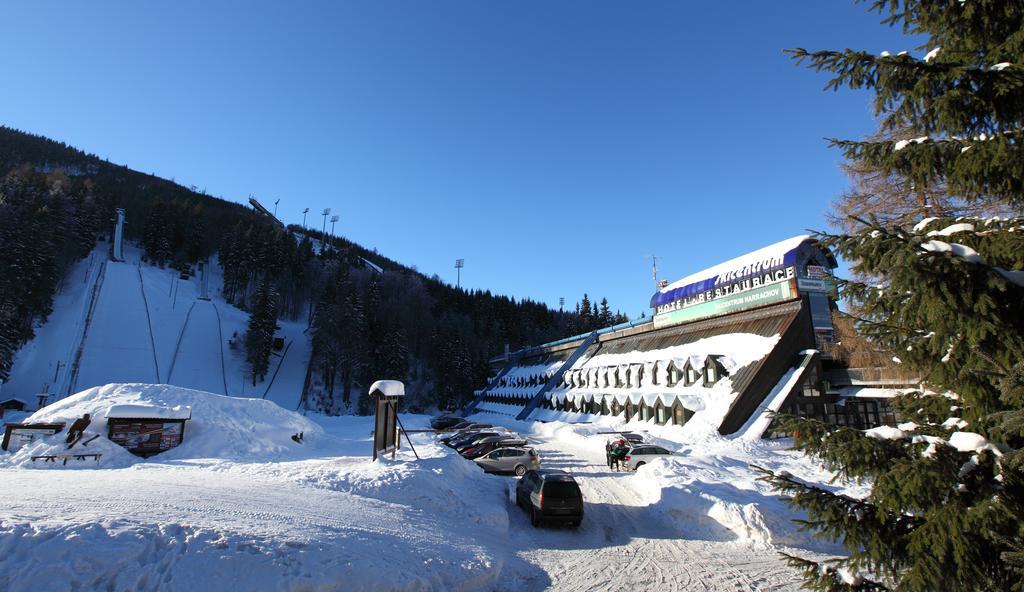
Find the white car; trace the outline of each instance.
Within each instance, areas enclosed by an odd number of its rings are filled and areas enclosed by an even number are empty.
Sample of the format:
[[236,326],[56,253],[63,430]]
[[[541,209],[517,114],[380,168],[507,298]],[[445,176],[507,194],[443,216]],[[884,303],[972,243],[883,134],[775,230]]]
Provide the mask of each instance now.
[[635,470],[647,463],[658,458],[674,454],[666,449],[656,445],[646,444],[636,444],[628,450],[622,462],[623,468],[630,470]]

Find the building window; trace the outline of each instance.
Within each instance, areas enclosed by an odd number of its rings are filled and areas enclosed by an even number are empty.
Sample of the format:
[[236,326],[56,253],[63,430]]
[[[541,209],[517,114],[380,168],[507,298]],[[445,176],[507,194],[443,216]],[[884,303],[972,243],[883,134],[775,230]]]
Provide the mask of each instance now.
[[821,391],[819,387],[819,378],[817,365],[815,365],[808,369],[807,375],[802,386],[802,396],[807,397],[821,397]]
[[691,363],[688,360],[684,367],[685,379],[685,386],[690,386],[697,382],[700,375],[693,367]]
[[637,366],[636,373],[636,385],[638,388],[643,387],[643,382],[645,374],[645,369],[642,364]]
[[724,369],[721,365],[716,356],[708,356],[705,362],[704,373],[704,386],[710,387],[718,381],[724,373]]
[[653,362],[651,369],[651,378],[650,376],[651,385],[658,386],[658,373],[660,362]]
[[672,421],[673,425],[681,426],[685,424],[693,414],[691,411],[686,408],[677,400],[673,405],[672,410]]
[[668,364],[667,373],[667,387],[673,387],[677,385],[682,377],[682,374],[676,366],[675,363],[670,361]]

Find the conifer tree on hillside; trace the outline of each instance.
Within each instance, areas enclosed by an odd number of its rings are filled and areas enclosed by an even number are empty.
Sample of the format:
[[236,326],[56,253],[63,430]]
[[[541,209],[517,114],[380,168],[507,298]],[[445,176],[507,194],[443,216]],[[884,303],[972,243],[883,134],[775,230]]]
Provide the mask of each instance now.
[[277,324],[277,294],[274,285],[268,278],[264,278],[257,289],[245,339],[247,361],[249,362],[254,387],[258,380],[263,380],[268,372],[274,336]]
[[[854,499],[803,483],[787,475],[766,473],[765,478],[808,514],[805,527],[827,538],[843,541],[850,556],[820,563],[791,556],[792,563],[803,568],[806,586],[815,590],[1024,591],[1024,270],[1024,218],[939,217],[910,224],[890,219],[860,218],[856,227],[841,234],[823,236],[824,242],[852,264],[856,278],[877,278],[872,282],[847,281],[840,290],[859,315],[856,329],[923,377],[928,389],[900,397],[896,405],[904,420],[898,429],[856,430],[799,418],[778,418],[794,434],[797,447],[821,460],[841,478],[867,481],[872,487],[866,499]],[[916,129],[922,134],[914,139],[833,140],[849,160],[972,204],[1009,204],[1021,211],[1024,200],[1024,3],[980,0],[874,0],[870,7],[886,16],[885,22],[928,39],[922,55],[793,50],[794,58],[833,76],[827,86],[872,89],[884,130]]]

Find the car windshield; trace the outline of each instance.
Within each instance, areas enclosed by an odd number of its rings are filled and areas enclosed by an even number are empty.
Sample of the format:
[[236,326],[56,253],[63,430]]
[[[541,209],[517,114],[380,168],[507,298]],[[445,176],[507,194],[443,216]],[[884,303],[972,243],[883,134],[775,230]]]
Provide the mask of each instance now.
[[574,482],[568,481],[553,481],[551,482],[546,482],[543,488],[543,495],[547,497],[556,498],[576,498],[581,496],[578,485]]

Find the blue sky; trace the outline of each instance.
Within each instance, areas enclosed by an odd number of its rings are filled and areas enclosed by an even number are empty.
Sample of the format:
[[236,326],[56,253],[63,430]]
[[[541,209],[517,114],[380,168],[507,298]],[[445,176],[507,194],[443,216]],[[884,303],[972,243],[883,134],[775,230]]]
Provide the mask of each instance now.
[[251,193],[269,205],[279,198],[278,214],[287,222],[301,222],[301,210],[331,207],[340,217],[336,232],[404,263],[454,282],[453,260],[464,257],[463,285],[557,304],[560,295],[573,304],[585,291],[636,317],[645,310],[653,289],[650,255],[659,255],[659,275],[670,281],[733,256],[825,224],[822,213],[846,185],[837,151],[828,149],[824,137],[860,137],[874,128],[868,93],[822,91],[826,78],[797,66],[782,52],[783,48],[909,50],[917,45],[860,5],[838,0],[721,3],[670,1],[635,2],[473,1],[390,2],[19,2],[0,5],[1,123],[57,139],[111,160],[240,202]]

